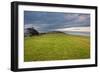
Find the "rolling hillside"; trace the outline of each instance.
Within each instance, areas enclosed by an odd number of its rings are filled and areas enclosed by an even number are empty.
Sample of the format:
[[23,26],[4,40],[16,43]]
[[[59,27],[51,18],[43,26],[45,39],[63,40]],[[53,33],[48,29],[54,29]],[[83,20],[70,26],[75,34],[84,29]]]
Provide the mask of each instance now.
[[90,58],[90,40],[89,36],[85,36],[71,35],[66,34],[62,33],[47,33],[45,34],[36,36],[28,37],[23,38],[25,39],[24,42],[25,40],[24,46],[25,44],[24,49],[25,47],[24,52],[24,60],[25,62],[36,61],[41,61],[56,60],[64,60],[79,59],[85,59]]

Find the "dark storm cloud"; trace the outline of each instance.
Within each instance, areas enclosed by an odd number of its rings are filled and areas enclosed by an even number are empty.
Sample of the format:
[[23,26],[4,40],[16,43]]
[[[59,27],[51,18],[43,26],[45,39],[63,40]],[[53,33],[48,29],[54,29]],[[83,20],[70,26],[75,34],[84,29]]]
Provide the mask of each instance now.
[[77,27],[90,26],[90,14],[86,14],[76,13],[67,13],[53,12],[45,12],[31,11],[24,11],[24,21],[25,27],[31,27],[29,26],[33,27],[32,26],[38,30],[38,31],[42,32],[45,31],[43,32],[47,31],[50,31],[56,29],[62,28]]

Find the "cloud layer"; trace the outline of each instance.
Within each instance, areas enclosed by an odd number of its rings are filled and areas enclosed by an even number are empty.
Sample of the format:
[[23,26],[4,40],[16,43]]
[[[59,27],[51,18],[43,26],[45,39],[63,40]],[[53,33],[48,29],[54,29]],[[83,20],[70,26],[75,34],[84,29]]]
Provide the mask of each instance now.
[[52,31],[56,29],[70,28],[75,27],[89,27],[90,25],[90,14],[86,14],[76,13],[67,13],[53,12],[45,12],[31,11],[24,11],[24,21],[25,27],[24,25],[25,28],[29,27],[33,27],[39,31],[40,32],[45,32]]

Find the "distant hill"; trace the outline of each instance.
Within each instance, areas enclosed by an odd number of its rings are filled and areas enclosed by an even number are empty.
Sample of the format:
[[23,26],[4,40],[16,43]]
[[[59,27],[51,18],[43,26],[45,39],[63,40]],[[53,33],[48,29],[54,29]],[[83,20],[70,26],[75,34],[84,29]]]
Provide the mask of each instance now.
[[41,33],[39,34],[55,34],[59,33],[66,34],[64,32],[58,31],[49,31],[51,32]]
[[53,34],[57,33],[61,33],[66,34],[64,32],[58,31],[52,31],[47,33],[55,33]]

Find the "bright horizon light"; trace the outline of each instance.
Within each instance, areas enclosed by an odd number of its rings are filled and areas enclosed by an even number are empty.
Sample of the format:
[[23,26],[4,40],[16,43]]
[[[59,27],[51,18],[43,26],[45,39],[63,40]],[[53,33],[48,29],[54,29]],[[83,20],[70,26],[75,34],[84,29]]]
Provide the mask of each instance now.
[[71,28],[67,28],[55,29],[56,31],[60,31],[64,32],[67,31],[80,32],[90,32],[90,27],[69,27]]

